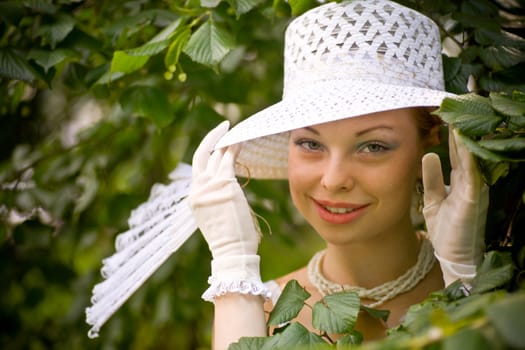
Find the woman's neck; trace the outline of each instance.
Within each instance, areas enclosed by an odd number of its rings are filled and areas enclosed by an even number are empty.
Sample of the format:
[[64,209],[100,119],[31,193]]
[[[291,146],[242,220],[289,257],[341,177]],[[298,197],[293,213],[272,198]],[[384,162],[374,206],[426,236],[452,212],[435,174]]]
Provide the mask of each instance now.
[[403,274],[410,268],[416,264],[420,245],[420,238],[410,226],[381,235],[377,235],[370,239],[345,245],[336,245],[328,243],[321,267],[321,271],[326,278],[336,283],[371,288],[395,279]]

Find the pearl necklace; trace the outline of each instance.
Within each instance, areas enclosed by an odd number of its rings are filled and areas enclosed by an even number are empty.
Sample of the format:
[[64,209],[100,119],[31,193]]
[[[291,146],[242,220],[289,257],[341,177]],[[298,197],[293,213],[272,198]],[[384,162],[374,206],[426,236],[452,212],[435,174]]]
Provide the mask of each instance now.
[[421,245],[416,264],[412,267],[404,274],[396,279],[370,289],[363,288],[358,286],[341,285],[328,280],[321,274],[321,263],[326,250],[319,251],[313,256],[308,265],[308,277],[310,281],[317,289],[323,297],[333,293],[345,291],[352,291],[357,293],[360,298],[364,298],[371,299],[375,301],[366,307],[374,308],[393,298],[414,288],[429,272],[435,263],[435,259],[432,245],[428,239],[423,239]]

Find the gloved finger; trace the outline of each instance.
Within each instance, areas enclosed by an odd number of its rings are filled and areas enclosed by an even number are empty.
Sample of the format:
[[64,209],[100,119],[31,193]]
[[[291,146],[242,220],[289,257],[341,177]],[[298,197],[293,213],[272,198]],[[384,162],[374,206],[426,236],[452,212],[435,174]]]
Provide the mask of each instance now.
[[226,149],[221,149],[217,150],[213,150],[209,158],[206,168],[207,175],[214,177],[221,176],[222,178],[222,174],[219,173],[220,165],[224,156],[225,150]]
[[215,145],[222,136],[226,133],[229,128],[229,121],[224,121],[217,126],[208,133],[201,142],[194,154],[192,162],[193,170],[198,172],[202,172],[206,169],[210,155],[213,150]]
[[441,168],[441,162],[439,156],[434,153],[428,153],[422,157],[422,172],[424,191],[424,206],[429,207],[441,202],[447,195]]
[[455,181],[462,182],[461,186],[467,186],[471,187],[475,189],[480,188],[483,182],[480,171],[477,164],[476,160],[472,153],[468,150],[467,146],[461,141],[457,130],[453,131],[454,140],[456,151],[456,155],[457,167],[456,165],[457,174],[454,173]]
[[458,160],[456,143],[456,139],[453,127],[449,126],[448,140],[449,148],[449,158],[452,171],[453,170],[457,168],[458,164]]
[[222,159],[219,170],[221,174],[233,178],[235,177],[235,162],[238,155],[241,149],[241,144],[236,144],[228,147],[227,148]]

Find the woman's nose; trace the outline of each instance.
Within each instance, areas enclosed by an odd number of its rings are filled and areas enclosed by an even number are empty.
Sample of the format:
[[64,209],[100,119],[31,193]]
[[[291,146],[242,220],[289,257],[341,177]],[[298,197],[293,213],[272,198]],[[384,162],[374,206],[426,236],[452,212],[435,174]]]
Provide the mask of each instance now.
[[348,191],[352,189],[354,185],[355,180],[352,173],[352,167],[350,163],[341,159],[333,159],[328,162],[322,170],[323,174],[321,180],[321,185],[328,191],[333,192],[344,191]]

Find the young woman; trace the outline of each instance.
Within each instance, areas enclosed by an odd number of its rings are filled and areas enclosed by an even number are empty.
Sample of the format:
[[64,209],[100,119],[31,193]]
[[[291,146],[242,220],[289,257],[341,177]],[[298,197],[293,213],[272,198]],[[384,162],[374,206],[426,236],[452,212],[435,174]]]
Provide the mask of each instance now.
[[[314,303],[324,295],[343,289],[357,290],[364,304],[392,311],[387,324],[361,315],[355,328],[368,340],[384,337],[386,329],[400,323],[409,306],[421,301],[431,293],[459,278],[467,285],[483,255],[483,235],[488,197],[474,160],[451,130],[449,142],[452,169],[450,191],[444,186],[439,159],[435,154],[425,154],[425,149],[438,143],[439,121],[427,111],[438,106],[447,94],[444,90],[439,31],[431,20],[412,10],[386,0],[357,0],[319,6],[294,20],[286,31],[284,95],[282,101],[252,116],[230,130],[226,121],[207,135],[194,155],[190,204],[197,223],[208,243],[213,256],[210,287],[202,297],[215,303],[214,348],[225,349],[240,336],[265,336],[265,309],[270,311],[287,281],[295,279],[311,293],[310,304]],[[314,256],[307,266],[268,283],[261,282],[257,249],[261,233],[234,174],[256,178],[288,178],[291,197],[297,209],[326,242],[326,249]],[[424,185],[424,214],[428,232],[416,232],[411,219],[414,193]],[[297,320],[311,329],[309,312],[300,312]]]

